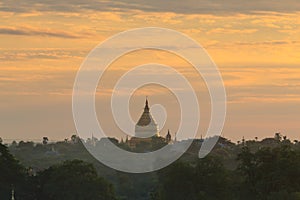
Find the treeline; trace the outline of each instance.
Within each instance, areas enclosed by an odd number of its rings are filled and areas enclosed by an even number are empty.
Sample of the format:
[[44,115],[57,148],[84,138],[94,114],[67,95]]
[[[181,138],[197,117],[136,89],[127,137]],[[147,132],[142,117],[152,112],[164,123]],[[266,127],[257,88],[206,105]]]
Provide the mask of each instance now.
[[[243,139],[236,144],[224,138],[220,138],[213,150],[205,159],[198,159],[198,152],[203,140],[194,140],[187,152],[176,162],[160,171],[144,174],[130,174],[116,171],[105,166],[93,158],[75,136],[69,140],[49,144],[43,137],[43,143],[37,144],[30,142],[14,142],[9,145],[0,145],[0,200],[10,199],[11,191],[15,191],[16,200],[45,200],[92,199],[143,200],[215,200],[219,199],[242,200],[254,199],[259,200],[300,200],[300,144],[298,140],[292,141],[278,133],[273,137],[264,139],[260,141],[256,138],[252,140]],[[119,145],[125,145],[114,138],[113,142]],[[101,146],[101,139],[96,143]]]
[[0,144],[0,200],[6,200],[11,199],[13,191],[15,199],[19,200],[115,200],[116,198],[112,185],[98,175],[93,165],[79,160],[67,161],[60,164],[54,165],[42,171],[35,173],[21,165],[9,152],[7,146]]

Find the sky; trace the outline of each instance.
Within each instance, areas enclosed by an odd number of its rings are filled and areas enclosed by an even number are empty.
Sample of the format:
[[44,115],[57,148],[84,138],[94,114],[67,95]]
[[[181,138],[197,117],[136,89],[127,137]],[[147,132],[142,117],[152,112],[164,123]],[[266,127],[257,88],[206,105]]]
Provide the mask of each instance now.
[[[278,131],[292,139],[299,138],[300,128],[299,124],[300,118],[300,2],[296,0],[277,1],[273,0],[255,0],[251,1],[227,0],[189,0],[185,1],[177,0],[113,0],[59,0],[44,1],[38,0],[29,0],[17,2],[10,0],[1,0],[0,5],[0,137],[7,140],[39,140],[44,136],[48,136],[50,140],[63,140],[76,132],[72,114],[72,90],[77,71],[89,52],[101,42],[117,33],[135,28],[150,27],[160,27],[172,29],[182,32],[195,40],[205,48],[218,67],[223,78],[227,96],[227,117],[222,135],[234,141],[238,141],[243,137],[248,139],[271,137]],[[146,50],[125,55],[111,65],[103,78],[104,88],[98,88],[96,98],[97,116],[113,137],[126,137],[113,125],[112,118],[108,111],[109,99],[114,83],[131,67],[151,62],[163,63],[172,66],[186,75],[197,92],[202,115],[198,136],[205,134],[209,120],[209,97],[204,83],[189,70],[191,66],[186,61],[170,53]],[[161,132],[164,136],[169,128],[173,135],[178,127],[179,117],[178,103],[170,91],[159,86],[147,86],[136,91],[130,101],[130,109],[133,119],[137,120],[144,106],[145,96],[149,96],[150,105],[162,104],[169,115]],[[164,121],[154,113],[158,122]],[[144,72],[147,77],[152,72]]]

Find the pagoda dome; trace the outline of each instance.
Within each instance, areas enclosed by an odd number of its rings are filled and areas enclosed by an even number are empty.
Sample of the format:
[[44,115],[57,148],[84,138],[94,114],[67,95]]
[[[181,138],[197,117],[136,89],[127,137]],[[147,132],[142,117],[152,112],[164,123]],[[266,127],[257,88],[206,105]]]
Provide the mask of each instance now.
[[144,110],[142,114],[135,127],[135,137],[144,138],[146,138],[154,136],[158,136],[159,129],[157,124],[155,120],[152,115],[151,116],[150,109],[148,104],[148,100],[146,97],[146,100]]

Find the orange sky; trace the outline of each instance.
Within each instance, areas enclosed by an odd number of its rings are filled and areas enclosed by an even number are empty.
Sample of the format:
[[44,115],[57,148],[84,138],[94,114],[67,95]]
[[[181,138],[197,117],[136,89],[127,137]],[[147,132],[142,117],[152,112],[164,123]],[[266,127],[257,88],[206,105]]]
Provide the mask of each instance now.
[[[227,119],[223,134],[233,140],[238,140],[243,137],[251,139],[257,136],[260,138],[270,136],[279,131],[291,138],[299,138],[300,104],[300,6],[298,1],[292,0],[268,6],[266,1],[234,4],[234,0],[230,0],[228,6],[218,0],[212,5],[189,0],[183,5],[181,1],[175,0],[170,6],[165,1],[161,6],[157,0],[140,2],[123,0],[113,1],[102,1],[89,0],[84,4],[79,1],[54,1],[50,3],[36,0],[29,0],[19,5],[12,5],[10,1],[4,0],[0,6],[0,136],[6,139],[38,139],[45,135],[52,139],[64,139],[76,131],[72,121],[71,98],[73,84],[76,73],[88,52],[105,39],[121,31],[148,26],[170,28],[184,33],[202,44],[218,66],[223,77],[228,97],[228,106]],[[188,64],[172,55],[160,52],[145,51],[126,56],[112,66],[111,76],[115,78],[130,66],[154,61],[186,70]],[[135,94],[131,106],[132,114],[136,119],[141,111],[145,95],[151,96],[149,102],[167,104],[170,94],[160,88],[148,88]],[[168,128],[175,131],[177,126],[176,117],[170,117],[162,132],[163,136]],[[199,134],[204,134],[208,116],[204,118]],[[198,96],[204,104],[207,99],[200,89]],[[192,76],[187,75],[194,85],[202,84],[194,80]],[[106,83],[111,86],[114,82],[108,78]],[[120,137],[119,133],[113,131],[112,135]],[[176,116],[168,106],[172,116]]]

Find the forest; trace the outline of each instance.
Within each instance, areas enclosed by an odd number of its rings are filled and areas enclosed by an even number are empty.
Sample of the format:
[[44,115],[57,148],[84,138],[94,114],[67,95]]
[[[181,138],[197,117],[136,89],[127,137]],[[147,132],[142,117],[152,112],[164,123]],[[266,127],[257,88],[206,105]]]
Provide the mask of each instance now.
[[[132,174],[116,171],[105,166],[93,158],[85,149],[81,142],[72,136],[70,141],[63,141],[50,143],[44,137],[40,144],[22,141],[5,144],[1,141],[0,148],[0,200],[11,199],[12,190],[16,200],[128,200],[215,200],[219,199],[242,200],[252,199],[263,200],[300,200],[300,142],[296,140],[292,141],[277,132],[274,137],[262,139],[244,140],[234,143],[225,138],[220,138],[213,150],[207,157],[200,159],[196,156],[203,141],[199,139],[194,140],[191,146],[178,161],[163,169],[155,172],[140,174]],[[121,146],[125,145],[115,139],[112,140]]]

